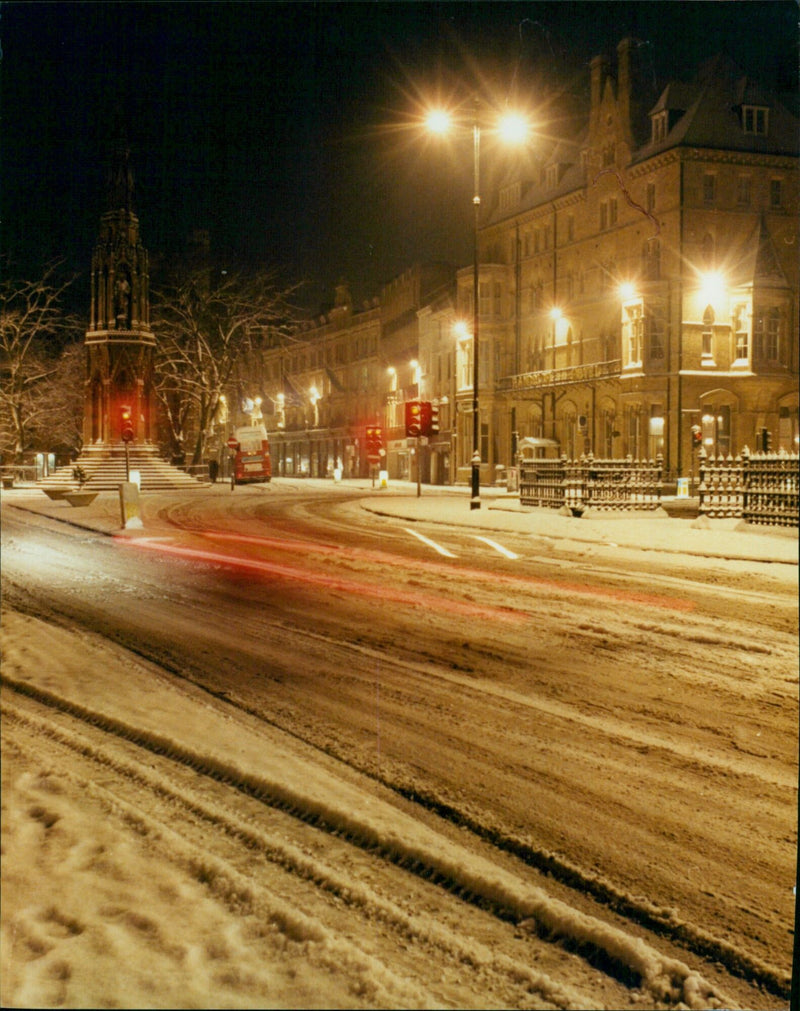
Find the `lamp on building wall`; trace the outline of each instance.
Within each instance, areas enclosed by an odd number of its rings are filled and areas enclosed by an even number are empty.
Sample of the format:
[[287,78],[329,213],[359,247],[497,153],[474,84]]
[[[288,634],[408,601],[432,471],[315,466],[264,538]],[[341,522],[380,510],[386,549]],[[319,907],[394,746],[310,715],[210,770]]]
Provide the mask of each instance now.
[[[480,192],[480,152],[481,128],[478,120],[479,102],[477,98],[473,101],[473,111],[471,128],[473,155],[473,324],[472,332],[473,346],[473,396],[472,400],[473,426],[471,468],[471,490],[470,509],[480,509],[480,465],[481,461],[480,440],[479,389],[479,234],[481,197]],[[509,112],[499,119],[496,133],[506,142],[518,144],[525,140],[529,131],[529,125],[525,116]],[[438,109],[430,112],[425,120],[428,130],[437,134],[445,134],[452,130],[452,118],[446,110]]]

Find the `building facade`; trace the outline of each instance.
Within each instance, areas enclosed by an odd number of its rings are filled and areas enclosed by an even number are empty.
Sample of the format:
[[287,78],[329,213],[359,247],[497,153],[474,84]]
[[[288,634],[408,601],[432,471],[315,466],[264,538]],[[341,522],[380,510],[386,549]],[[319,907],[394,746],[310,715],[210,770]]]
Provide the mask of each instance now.
[[277,476],[368,477],[377,466],[367,458],[366,427],[380,427],[385,451],[379,467],[395,478],[410,478],[415,463],[405,438],[404,403],[418,397],[420,379],[418,309],[453,270],[441,264],[413,266],[382,288],[379,297],[355,310],[346,282],[338,284],[333,305],[327,313],[299,325],[288,338],[284,332],[265,333],[243,366],[234,390],[228,397],[229,409],[225,424],[264,422],[270,437],[273,471]]
[[[519,437],[540,439],[543,453],[648,459],[661,455],[669,475],[690,475],[699,439],[710,455],[736,454],[745,446],[756,450],[767,437],[773,449],[798,450],[798,122],[780,104],[721,57],[708,62],[691,84],[670,83],[647,109],[637,105],[636,43],[625,39],[618,47],[616,66],[599,56],[591,64],[591,109],[583,130],[546,147],[494,193],[480,235],[480,397],[483,479],[491,479],[497,466],[512,462]],[[459,274],[459,312],[469,319],[473,286],[467,271]]]
[[[798,450],[798,136],[798,119],[723,57],[708,61],[691,82],[673,82],[651,93],[637,66],[638,43],[626,38],[612,60],[600,55],[591,62],[587,111],[535,133],[524,156],[483,193],[478,239],[479,380],[479,441],[481,483],[497,483],[515,463],[521,438],[540,454],[663,460],[667,478],[691,477],[701,444],[709,456],[737,455],[743,448]],[[287,338],[267,339],[239,382],[238,401],[264,414],[278,474],[365,476],[372,471],[363,446],[366,425],[380,426],[386,445],[381,467],[394,477],[435,483],[469,483],[473,442],[473,266],[455,271],[438,265],[411,268],[383,288],[376,300],[356,312],[345,284],[339,285],[333,309]],[[405,438],[404,403],[419,398],[439,406],[439,433],[420,443]]]

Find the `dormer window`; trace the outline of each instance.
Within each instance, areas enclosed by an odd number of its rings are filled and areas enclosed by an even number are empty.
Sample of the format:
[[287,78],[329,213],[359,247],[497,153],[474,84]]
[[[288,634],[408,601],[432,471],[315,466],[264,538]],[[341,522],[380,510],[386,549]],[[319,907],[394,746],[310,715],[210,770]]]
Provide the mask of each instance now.
[[767,107],[746,105],[742,107],[742,128],[744,133],[763,136],[768,135],[769,110]]
[[500,206],[501,210],[505,210],[515,206],[519,203],[521,195],[521,184],[519,181],[500,190]]
[[667,134],[668,114],[666,110],[652,116],[652,143],[658,143],[664,140]]

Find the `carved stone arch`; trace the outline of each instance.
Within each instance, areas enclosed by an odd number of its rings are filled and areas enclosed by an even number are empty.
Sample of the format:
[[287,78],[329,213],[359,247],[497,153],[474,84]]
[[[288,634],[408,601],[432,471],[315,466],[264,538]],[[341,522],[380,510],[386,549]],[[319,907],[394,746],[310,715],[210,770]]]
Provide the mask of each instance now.
[[716,387],[700,394],[698,398],[701,407],[705,404],[723,404],[739,410],[740,400],[739,396],[730,390],[723,387]]
[[544,420],[542,406],[538,401],[527,404],[523,418],[523,426],[522,433],[523,437],[542,437]]

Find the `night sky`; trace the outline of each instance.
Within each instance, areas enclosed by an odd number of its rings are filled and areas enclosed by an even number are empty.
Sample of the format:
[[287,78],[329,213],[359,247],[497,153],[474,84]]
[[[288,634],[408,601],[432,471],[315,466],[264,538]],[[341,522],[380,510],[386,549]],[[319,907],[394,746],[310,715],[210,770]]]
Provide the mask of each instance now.
[[521,98],[550,132],[557,131],[557,98],[586,99],[589,60],[630,34],[643,42],[643,64],[659,86],[669,77],[689,77],[706,57],[723,50],[746,71],[797,104],[798,6],[796,2],[528,2],[513,3],[3,3],[0,7],[2,138],[0,173],[3,251],[27,266],[62,256],[71,268],[87,274],[104,198],[104,181],[116,112],[120,109],[130,139],[142,238],[154,260],[178,253],[194,228],[209,229],[215,254],[227,265],[278,266],[290,280],[306,279],[305,300],[321,307],[342,275],[349,280],[357,303],[416,260],[437,258],[462,266],[471,260],[471,147],[468,135],[448,153],[412,125],[425,95],[467,98],[474,93],[497,107]]

